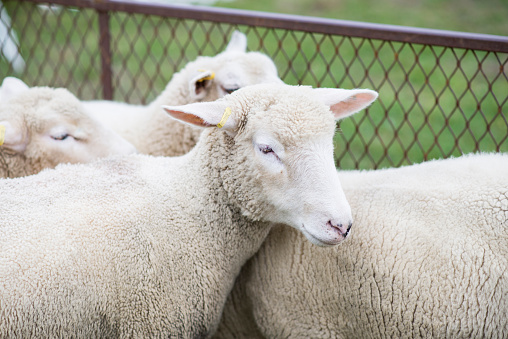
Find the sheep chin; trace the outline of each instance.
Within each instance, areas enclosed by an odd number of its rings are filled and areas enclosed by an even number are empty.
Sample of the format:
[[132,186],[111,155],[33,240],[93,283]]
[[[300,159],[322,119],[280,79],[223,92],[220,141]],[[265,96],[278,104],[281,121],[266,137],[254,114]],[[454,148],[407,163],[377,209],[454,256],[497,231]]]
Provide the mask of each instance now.
[[315,245],[322,247],[330,247],[338,245],[341,242],[347,237],[347,232],[345,235],[337,228],[332,226],[328,223],[325,228],[324,226],[325,231],[320,234],[314,234],[302,224],[301,231],[309,241]]

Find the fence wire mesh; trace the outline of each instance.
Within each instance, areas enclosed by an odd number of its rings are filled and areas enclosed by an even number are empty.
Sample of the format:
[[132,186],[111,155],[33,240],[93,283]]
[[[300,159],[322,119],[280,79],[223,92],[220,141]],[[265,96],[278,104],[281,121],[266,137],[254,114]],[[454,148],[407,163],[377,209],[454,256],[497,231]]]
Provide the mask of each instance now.
[[277,65],[280,77],[288,84],[300,84],[318,87],[369,88],[379,91],[379,99],[366,111],[341,121],[335,142],[337,164],[344,169],[400,166],[436,158],[444,158],[477,151],[508,152],[508,53],[504,52],[394,41],[386,38],[355,37],[285,28],[266,27],[235,22],[217,22],[213,20],[164,16],[135,13],[110,6],[107,11],[74,5],[72,1],[59,1],[59,5],[28,1],[3,1],[0,5],[1,14],[0,23],[0,78],[16,76],[31,86],[65,87],[83,100],[109,97],[118,101],[140,104],[151,102],[163,89],[173,74],[199,55],[213,55],[223,51],[233,31],[238,29],[247,35],[249,50],[261,51],[271,57]]

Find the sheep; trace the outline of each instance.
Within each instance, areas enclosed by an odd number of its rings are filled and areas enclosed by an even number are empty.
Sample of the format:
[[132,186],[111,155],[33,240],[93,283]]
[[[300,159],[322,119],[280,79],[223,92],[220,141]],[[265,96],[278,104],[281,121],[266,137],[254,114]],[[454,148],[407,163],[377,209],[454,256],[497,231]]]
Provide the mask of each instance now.
[[187,153],[195,144],[199,137],[201,130],[185,124],[181,124],[167,117],[161,107],[163,105],[180,105],[202,101],[212,101],[245,86],[260,83],[282,83],[277,74],[277,70],[272,60],[265,55],[258,52],[246,52],[247,44],[247,37],[242,33],[235,31],[225,51],[213,57],[199,57],[194,61],[187,64],[182,70],[175,74],[163,92],[149,106],[130,105],[123,103],[107,101],[94,101],[84,102],[85,106],[95,117],[118,133],[136,147],[140,153],[155,155],[176,156]]
[[455,338],[508,338],[508,154],[480,154],[446,160],[434,161],[398,169],[340,172],[339,176],[353,213],[355,227],[351,236],[344,244],[329,250],[308,246],[298,234],[281,228],[274,228],[259,251],[244,267],[226,304],[222,321],[215,338]]
[[0,328],[0,337],[73,337],[77,338],[106,337],[146,337],[209,338],[217,327],[225,300],[241,267],[258,249],[274,223],[297,228],[315,245],[330,246],[338,244],[347,236],[351,225],[351,212],[340,186],[333,160],[333,137],[336,119],[352,114],[373,101],[378,93],[367,90],[316,89],[278,84],[265,84],[245,87],[216,101],[164,107],[172,117],[205,128],[197,145],[188,154],[178,157],[157,157],[141,154],[103,159],[90,164],[64,165],[24,178],[0,180]]
[[55,89],[44,87],[35,87],[15,92],[21,82],[13,81],[3,81],[0,94],[4,95],[0,101],[0,178],[11,178],[35,174],[45,168],[52,168],[63,162],[75,163],[82,162],[88,162],[100,157],[119,154],[127,155],[136,152],[134,146],[89,116],[84,110],[79,100],[65,89]]

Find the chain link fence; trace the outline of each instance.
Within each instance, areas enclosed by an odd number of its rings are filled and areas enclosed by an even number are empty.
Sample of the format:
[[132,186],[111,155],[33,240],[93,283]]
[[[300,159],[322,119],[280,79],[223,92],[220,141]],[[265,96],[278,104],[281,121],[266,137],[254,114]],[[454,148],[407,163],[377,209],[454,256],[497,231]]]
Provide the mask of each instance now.
[[361,168],[365,169],[398,166],[479,151],[508,152],[508,37],[439,31],[233,10],[113,0],[81,1],[63,0],[48,2],[2,0],[0,24],[0,78],[16,76],[31,86],[65,87],[83,100],[103,98],[142,104],[152,101],[171,79],[172,74],[200,55],[213,55],[223,51],[233,31],[238,29],[248,35],[248,49],[264,52],[273,59],[278,68],[280,77],[288,84],[300,84],[318,87],[367,88],[380,92],[379,99],[369,109],[341,122],[335,139],[337,165],[345,169]]

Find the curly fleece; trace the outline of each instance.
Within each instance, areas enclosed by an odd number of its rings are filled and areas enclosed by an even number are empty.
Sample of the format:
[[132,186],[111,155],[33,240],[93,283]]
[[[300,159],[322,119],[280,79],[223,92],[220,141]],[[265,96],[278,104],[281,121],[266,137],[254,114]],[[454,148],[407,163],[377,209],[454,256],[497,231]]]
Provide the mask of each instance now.
[[353,213],[354,221],[351,238],[337,247],[325,249],[312,246],[299,234],[290,229],[274,228],[259,251],[244,267],[227,302],[221,324],[215,338],[507,338],[508,332],[508,154],[477,154],[453,159],[433,161],[397,169],[338,172]]

